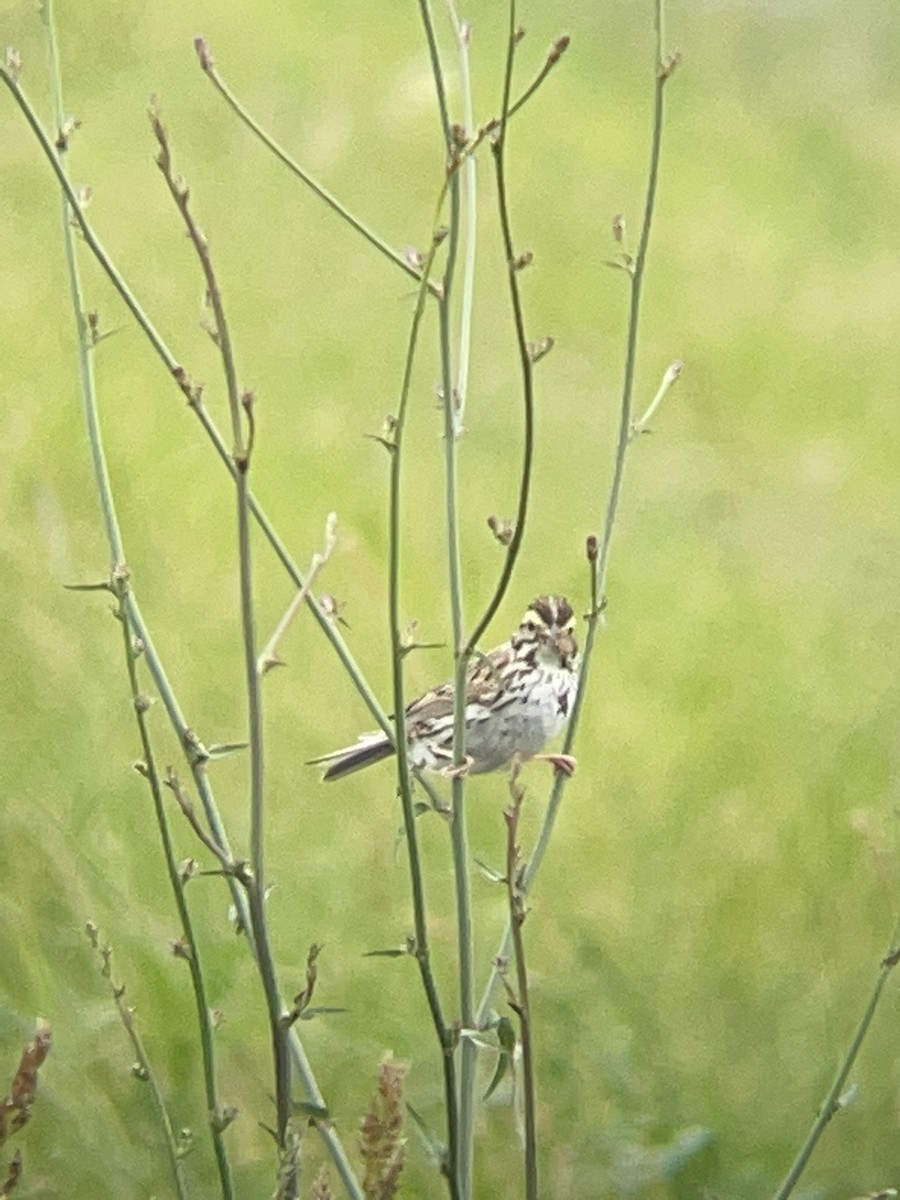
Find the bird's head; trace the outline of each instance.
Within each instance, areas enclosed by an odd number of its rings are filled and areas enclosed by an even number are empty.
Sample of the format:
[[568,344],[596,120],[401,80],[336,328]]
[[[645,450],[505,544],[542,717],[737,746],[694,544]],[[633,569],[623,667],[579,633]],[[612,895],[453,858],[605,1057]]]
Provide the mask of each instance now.
[[565,597],[554,595],[540,596],[530,604],[523,617],[513,641],[518,648],[536,645],[536,660],[555,667],[572,668],[577,657],[578,649],[575,633],[575,616],[571,605]]

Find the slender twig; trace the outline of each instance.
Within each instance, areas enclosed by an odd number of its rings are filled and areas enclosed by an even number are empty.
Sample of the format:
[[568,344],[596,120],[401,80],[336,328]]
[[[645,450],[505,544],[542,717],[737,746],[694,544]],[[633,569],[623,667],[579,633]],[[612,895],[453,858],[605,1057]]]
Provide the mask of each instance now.
[[[71,302],[76,325],[79,369],[83,407],[94,473],[96,478],[106,534],[111,556],[110,571],[125,561],[115,504],[100,436],[90,335],[87,322],[69,203],[63,195],[61,199],[62,228]],[[62,90],[62,79],[56,35],[53,0],[43,0],[42,13],[47,35],[50,79],[53,97],[54,119],[58,131],[55,147],[55,161],[60,171],[65,173],[68,148],[68,137]]]
[[[570,754],[578,730],[601,613],[612,535],[620,500],[626,456],[631,439],[634,378],[643,280],[656,199],[663,129],[665,86],[679,60],[679,55],[664,56],[664,0],[655,0],[654,100],[651,133],[650,157],[643,220],[638,250],[632,268],[627,274],[630,281],[630,302],[618,437],[613,477],[608,498],[602,540],[588,539],[589,587],[591,606],[587,616],[587,632],[583,648],[578,687],[561,752]],[[566,777],[557,771],[536,844],[523,880],[526,891],[532,886],[550,841],[561,804]],[[497,967],[493,967],[477,1013],[476,1023],[481,1026],[487,1018],[499,977]],[[501,961],[508,956],[511,935],[508,924],[495,959]]]
[[[453,761],[458,768],[465,762],[465,732],[467,657],[464,648],[464,622],[459,527],[458,486],[458,442],[457,391],[454,379],[451,343],[453,290],[460,236],[460,200],[459,173],[462,163],[470,164],[472,156],[463,156],[460,149],[461,138],[451,124],[447,104],[445,80],[428,0],[420,0],[420,13],[428,45],[447,158],[447,181],[450,203],[447,257],[439,303],[439,337],[442,379],[446,531],[448,574],[454,666]],[[474,944],[471,911],[471,892],[463,772],[456,772],[451,787],[452,819],[450,829],[456,908],[457,950],[461,1028],[470,1029],[474,1015]],[[470,1038],[462,1038],[459,1096],[453,1095],[454,1123],[458,1104],[458,1135],[450,1149],[453,1173],[461,1200],[471,1198],[474,1149],[474,1093],[476,1050]]]
[[510,0],[507,51],[499,125],[491,143],[496,175],[499,214],[522,378],[523,422],[523,444],[519,494],[513,532],[508,544],[502,570],[492,596],[482,616],[467,641],[465,652],[467,658],[474,652],[499,607],[508,588],[523,541],[530,493],[534,442],[534,414],[533,351],[527,340],[522,303],[518,281],[519,261],[515,253],[510,223],[505,168],[505,152],[514,59],[519,39],[515,0]]
[[[13,96],[57,178],[71,216],[83,235],[83,241],[100,265],[153,348],[185,396],[224,466],[233,474],[235,469],[231,454],[216,425],[202,405],[201,396],[144,311],[87,220],[84,209],[57,157],[53,142],[46,136],[35,111],[18,83],[16,70],[0,64],[0,78]],[[138,604],[132,587],[125,600],[130,625],[144,647],[144,658],[189,765],[213,836],[227,852],[229,843],[218,810],[206,766],[209,755],[184,716]],[[310,594],[307,605],[379,726],[392,737],[393,727],[327,612]],[[347,1154],[330,1121],[315,1122],[351,1200],[362,1200],[362,1190]],[[290,578],[298,588],[304,588],[304,580],[297,565],[252,492],[247,496],[251,513]],[[291,1029],[291,1053],[313,1108],[328,1109],[296,1031]],[[235,877],[225,877],[239,920],[255,958],[257,952],[253,939],[246,896]],[[115,515],[108,479],[97,476],[104,513]],[[122,546],[116,523],[108,532],[111,546]],[[111,552],[112,564],[125,560],[125,553]]]
[[[230,1166],[223,1136],[228,1111],[219,1103],[212,1024],[202,965],[184,889],[184,882],[177,864],[146,720],[146,707],[138,684],[135,646],[128,620],[125,599],[129,588],[127,571],[124,567],[124,551],[100,431],[89,327],[86,314],[68,201],[61,199],[63,236],[73,312],[75,317],[83,407],[94,471],[113,565],[111,584],[119,602],[117,612],[123,631],[125,661],[142,749],[144,774],[148,781],[168,875],[181,926],[181,942],[188,950],[187,959],[196,1007],[207,1111],[223,1200],[229,1200],[234,1195]],[[56,146],[60,168],[64,171],[68,140],[64,133],[65,122],[61,73],[52,0],[44,0],[42,11],[47,34],[50,73],[55,122],[59,131]]]
[[441,63],[435,28],[431,13],[429,0],[419,0],[419,8],[428,47],[444,141],[449,150],[453,140],[453,132],[449,112],[443,69]]
[[[523,464],[515,531],[508,547],[501,578],[483,616],[467,641],[463,633],[458,537],[456,530],[455,449],[449,399],[445,393],[445,423],[448,530],[456,657],[454,723],[454,761],[458,767],[465,761],[465,722],[468,663],[506,591],[522,541],[529,493],[533,450],[533,406],[532,363],[525,336],[505,190],[504,155],[517,33],[515,0],[510,0],[508,43],[499,123],[492,141],[498,188],[498,201],[516,330],[523,370],[524,430]],[[471,924],[467,842],[462,774],[453,780],[453,841],[456,887],[462,1029],[476,1028],[474,1000],[474,946]],[[475,1089],[478,1048],[473,1036],[462,1038],[460,1097],[460,1183],[464,1200],[471,1196],[474,1167],[474,1133]],[[442,354],[445,365],[445,380],[449,365],[449,314],[443,310],[451,287],[445,279],[445,299],[442,303]]]
[[774,1200],[786,1200],[795,1187],[826,1128],[832,1119],[842,1108],[841,1099],[845,1091],[848,1079],[876,1011],[883,990],[889,976],[900,960],[900,950],[897,945],[898,928],[895,927],[888,952],[882,960],[869,998],[849,1046],[815,1120],[786,1177],[774,1196]]
[[[447,264],[443,279],[444,295],[439,302],[439,325],[443,386],[445,485],[447,544],[451,621],[455,663],[453,758],[458,767],[466,761],[465,731],[467,660],[463,647],[464,625],[458,510],[458,464],[455,403],[450,340],[452,319],[450,304],[458,246],[459,224],[459,181],[455,172],[450,183],[451,216]],[[459,979],[460,1021],[463,1028],[470,1028],[474,1013],[474,939],[471,915],[471,894],[468,840],[465,805],[465,781],[462,774],[455,774],[451,786],[452,817],[450,831],[456,905],[457,948]],[[475,1048],[468,1039],[462,1039],[457,1170],[461,1197],[466,1200],[471,1196],[474,1126],[474,1090],[467,1081],[474,1073]]]
[[680,377],[683,370],[683,364],[680,360],[676,360],[667,368],[657,392],[653,399],[640,419],[632,423],[630,437],[632,439],[649,431],[649,423],[657,411],[663,400],[670,389]]
[[182,813],[199,841],[218,860],[222,874],[236,877],[243,883],[249,865],[235,860],[228,851],[217,842],[204,827],[197,814],[190,797],[175,771],[170,766],[166,773],[165,783],[173,795]]
[[319,573],[331,557],[337,541],[337,517],[335,513],[330,513],[326,521],[325,535],[323,549],[314,553],[307,571],[304,584],[294,596],[257,659],[257,669],[260,675],[265,673],[282,662],[278,655],[278,646],[300,607],[304,604]]
[[[202,69],[231,109],[247,127],[285,166],[339,216],[386,257],[418,282],[421,276],[418,268],[402,254],[393,249],[375,232],[347,209],[345,205],[328,191],[264,130],[225,82],[216,67],[208,44],[205,39],[198,37],[194,43]],[[440,293],[437,286],[430,280],[427,285],[430,293],[436,296]]]
[[149,1085],[163,1132],[177,1196],[181,1200],[187,1200],[188,1194],[184,1170],[183,1147],[179,1146],[159,1081],[153,1069],[134,1020],[134,1010],[125,1001],[125,985],[115,982],[112,975],[112,948],[107,942],[101,945],[97,928],[91,921],[86,924],[86,933],[100,960],[100,972],[107,981],[122,1024],[130,1041],[136,1060],[133,1070],[134,1076]]
[[512,118],[535,93],[558,62],[570,44],[570,37],[562,34],[552,45],[542,66],[536,77],[515,102],[510,105],[507,115],[507,120]]
[[[454,436],[459,437],[464,431],[465,406],[468,394],[477,240],[477,167],[474,153],[466,153],[463,169],[465,201],[462,206],[464,251],[461,296],[458,362],[452,408],[454,423]],[[470,44],[472,33],[471,25],[457,16],[454,0],[447,0],[448,9],[458,48],[459,74],[462,97],[464,126],[467,135],[471,136],[474,120],[470,67]]]
[[[202,391],[192,380],[150,320],[90,225],[75,190],[57,162],[53,145],[41,126],[34,109],[21,88],[14,72],[0,65],[0,79],[11,92],[55,173],[85,242],[173,379],[188,401],[221,462],[234,475],[235,469],[232,454],[212,418],[202,403]],[[392,740],[394,727],[339,632],[330,614],[311,594],[307,594],[307,604],[321,631],[328,640],[357,691],[381,730]],[[304,589],[305,581],[297,565],[252,491],[247,494],[250,511],[276,556],[297,588]],[[439,800],[426,781],[420,780],[436,805]],[[172,720],[177,729],[185,723]]]
[[[144,657],[169,719],[178,737],[191,772],[209,826],[211,838],[236,868],[223,871],[237,917],[237,925],[246,938],[253,957],[258,957],[246,891],[240,880],[240,862],[233,859],[226,832],[219,813],[207,768],[209,756],[203,744],[186,721],[131,589],[127,596],[128,618],[144,648]],[[331,1122],[316,1121],[315,1126],[325,1145],[351,1200],[363,1200],[362,1189],[346,1151]],[[303,1082],[311,1108],[327,1112],[327,1105],[295,1028],[291,1028],[289,1035],[291,1052],[295,1066]],[[286,1012],[287,1006],[279,996],[279,1008]]]
[[524,871],[518,839],[518,829],[524,791],[517,779],[518,764],[514,764],[509,784],[513,803],[503,812],[507,830],[506,887],[516,973],[516,991],[507,983],[507,999],[519,1019],[524,1101],[525,1180],[525,1200],[538,1200],[538,1182],[535,1081],[528,977],[522,930],[527,913],[526,895],[524,887]]
[[637,344],[645,267],[656,200],[663,128],[665,86],[678,59],[664,59],[664,0],[656,0],[656,34],[655,79],[650,158],[644,210],[638,247],[632,270],[628,274],[630,281],[630,308],[627,335],[622,400],[615,466],[597,564],[598,592],[602,595],[604,589],[613,530],[618,510],[628,446],[631,436],[634,381],[637,355]]
[[222,1196],[228,1200],[234,1195],[230,1166],[223,1136],[224,1130],[236,1114],[236,1110],[222,1105],[218,1097],[213,1026],[200,954],[185,893],[186,878],[178,866],[162,794],[161,783],[146,719],[147,703],[140,690],[137,672],[137,661],[140,645],[129,626],[125,598],[128,587],[127,573],[121,571],[114,575],[113,585],[119,600],[118,615],[122,627],[125,659],[142,750],[141,772],[148,781],[163,850],[167,873],[179,916],[181,931],[179,956],[188,963],[195,1001],[203,1067],[206,1104]]
[[[405,723],[403,668],[406,655],[400,608],[401,517],[401,481],[403,443],[416,347],[426,301],[424,281],[420,286],[411,326],[398,407],[392,431],[389,518],[389,617],[392,653],[392,676],[397,774],[406,838],[412,895],[415,936],[414,950],[433,1023],[441,1046],[444,1078],[447,1133],[447,1153],[442,1165],[452,1200],[459,1200],[458,1170],[458,1135],[455,1060],[456,1037],[445,1021],[431,963],[424,884],[415,813]],[[423,280],[430,274],[441,238],[438,225],[448,186],[444,183],[437,206],[432,242],[426,259]]]
[[215,324],[214,336],[222,361],[232,428],[240,591],[240,609],[247,702],[250,769],[250,854],[251,872],[246,881],[250,920],[257,951],[257,961],[268,1012],[273,1055],[278,1143],[285,1169],[279,1193],[287,1200],[296,1196],[296,1172],[284,1158],[293,1142],[289,1129],[292,1113],[291,1088],[291,1064],[285,1011],[281,1002],[264,906],[266,891],[264,801],[264,754],[261,683],[257,665],[255,618],[247,477],[251,464],[252,422],[245,439],[243,414],[252,419],[252,394],[240,393],[234,351],[222,294],[206,238],[192,214],[187,183],[174,175],[167,132],[155,108],[150,109],[151,126],[160,148],[156,160],[183,221],[202,270]]

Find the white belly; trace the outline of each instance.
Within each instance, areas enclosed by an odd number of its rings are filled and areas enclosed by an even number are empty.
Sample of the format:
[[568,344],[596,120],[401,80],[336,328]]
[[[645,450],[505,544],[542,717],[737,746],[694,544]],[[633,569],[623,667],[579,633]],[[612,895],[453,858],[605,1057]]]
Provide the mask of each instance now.
[[574,672],[557,668],[546,668],[526,701],[518,697],[492,713],[478,705],[470,707],[466,730],[466,754],[473,759],[472,774],[496,770],[506,766],[517,754],[524,759],[537,754],[551,741],[560,735],[568,719],[577,686],[577,676]]

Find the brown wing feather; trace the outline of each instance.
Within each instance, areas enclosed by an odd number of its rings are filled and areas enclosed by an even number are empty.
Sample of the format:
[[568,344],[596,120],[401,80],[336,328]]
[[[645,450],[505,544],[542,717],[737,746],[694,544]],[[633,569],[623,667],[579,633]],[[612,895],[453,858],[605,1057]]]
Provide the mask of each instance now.
[[[470,662],[467,674],[466,703],[479,702],[490,703],[505,686],[503,671],[512,659],[513,653],[509,647],[501,647]],[[453,684],[448,681],[425,694],[407,707],[407,716],[417,724],[441,720],[452,716],[454,705]]]

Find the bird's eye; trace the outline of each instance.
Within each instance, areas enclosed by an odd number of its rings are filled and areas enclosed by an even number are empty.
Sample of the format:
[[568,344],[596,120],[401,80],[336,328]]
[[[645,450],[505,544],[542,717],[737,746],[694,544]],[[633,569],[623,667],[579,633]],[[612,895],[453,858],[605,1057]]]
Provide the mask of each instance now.
[[530,619],[528,619],[523,622],[524,629],[528,632],[533,634],[536,631],[537,627],[535,622]]

